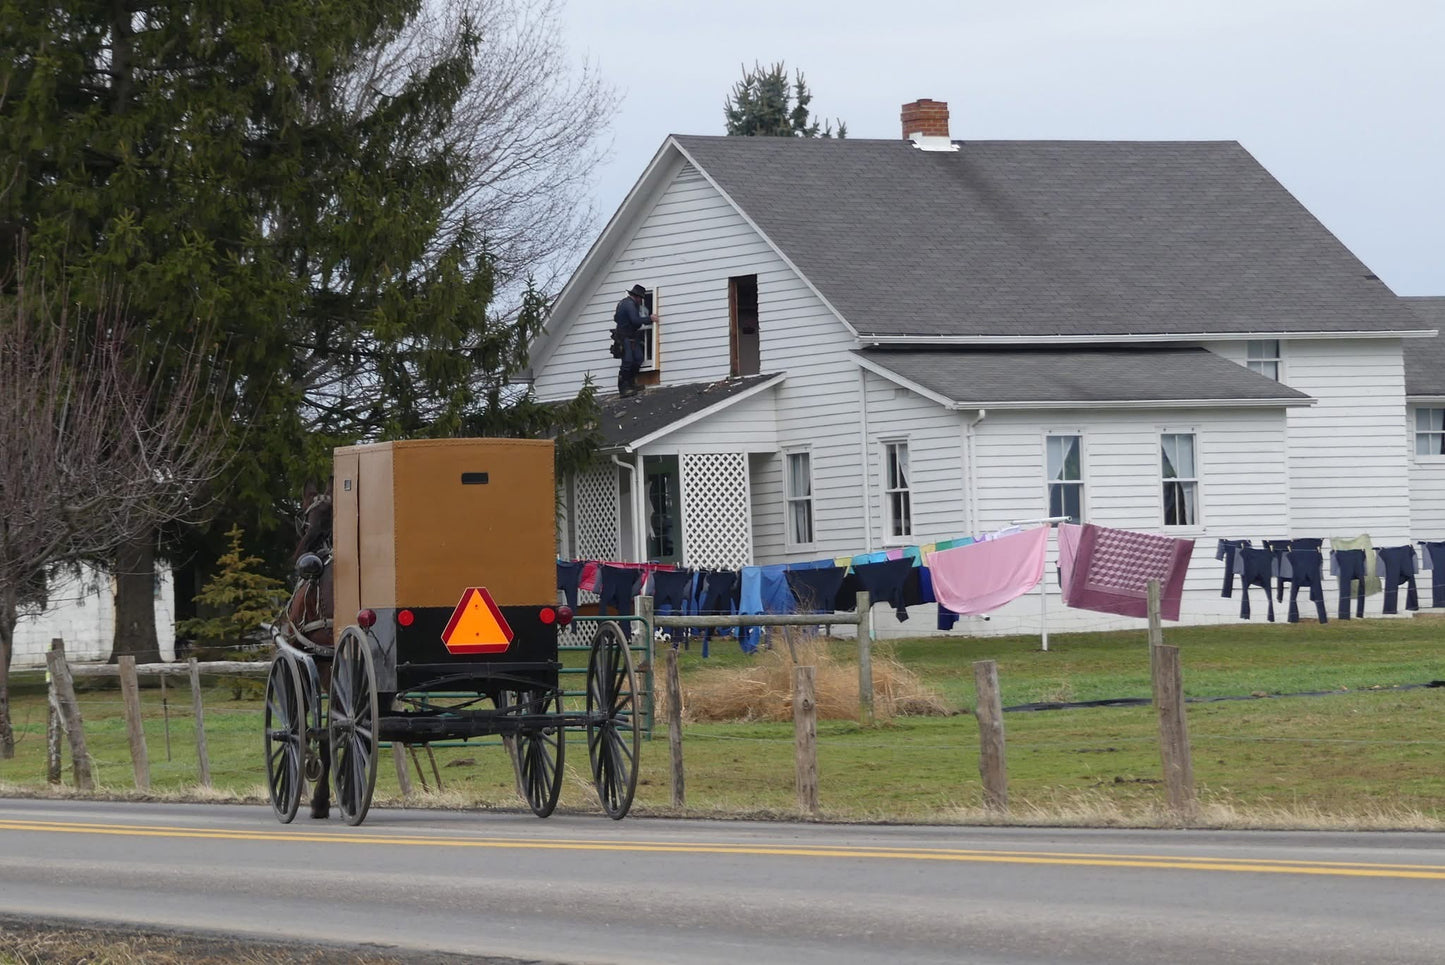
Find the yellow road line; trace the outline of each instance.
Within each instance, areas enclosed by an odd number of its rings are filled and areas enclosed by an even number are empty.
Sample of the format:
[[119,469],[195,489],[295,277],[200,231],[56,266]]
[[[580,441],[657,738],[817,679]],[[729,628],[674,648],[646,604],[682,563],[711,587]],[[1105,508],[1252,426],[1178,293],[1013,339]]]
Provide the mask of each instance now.
[[0,819],[0,831],[272,842],[281,843],[348,844],[512,850],[534,850],[627,853],[721,854],[1017,864],[1028,865],[1108,867],[1445,880],[1445,866],[1273,859],[1239,859],[1196,856],[1160,856],[1125,854],[901,848],[874,846],[758,846],[700,842],[658,843],[565,839],[452,838],[430,835],[216,829]]

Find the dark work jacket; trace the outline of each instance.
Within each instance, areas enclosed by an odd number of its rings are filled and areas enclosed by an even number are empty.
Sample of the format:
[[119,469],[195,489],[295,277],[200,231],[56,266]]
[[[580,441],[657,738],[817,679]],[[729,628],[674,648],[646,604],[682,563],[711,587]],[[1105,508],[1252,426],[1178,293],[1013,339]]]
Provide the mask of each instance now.
[[618,303],[614,316],[614,322],[621,336],[626,339],[636,339],[640,337],[641,329],[650,325],[650,318],[646,313],[645,305],[639,306],[631,296],[626,296]]

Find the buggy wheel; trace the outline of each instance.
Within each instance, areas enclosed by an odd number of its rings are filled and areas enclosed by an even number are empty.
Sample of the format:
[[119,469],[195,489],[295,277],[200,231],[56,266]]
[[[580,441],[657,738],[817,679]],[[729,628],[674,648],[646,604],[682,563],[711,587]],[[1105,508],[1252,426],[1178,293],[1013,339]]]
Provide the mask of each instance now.
[[378,700],[374,665],[368,641],[358,630],[348,628],[335,651],[331,675],[328,714],[328,735],[330,743],[331,775],[336,801],[347,824],[358,825],[364,820],[370,805],[376,777],[378,753]]
[[592,641],[588,665],[586,703],[588,748],[593,780],[604,811],[616,821],[628,814],[635,793],[640,746],[636,720],[636,681],[627,638],[617,623],[610,621],[601,625]]
[[275,814],[283,824],[290,823],[296,814],[303,791],[305,780],[303,769],[306,753],[306,706],[301,679],[295,661],[279,651],[272,661],[265,686],[264,725],[266,774],[270,800]]
[[[553,813],[559,798],[562,785],[565,754],[565,730],[559,721],[537,728],[523,727],[518,734],[515,760],[519,787],[534,813],[543,819]],[[561,714],[561,695],[556,691],[523,691],[516,695],[524,715],[545,715],[557,717]]]

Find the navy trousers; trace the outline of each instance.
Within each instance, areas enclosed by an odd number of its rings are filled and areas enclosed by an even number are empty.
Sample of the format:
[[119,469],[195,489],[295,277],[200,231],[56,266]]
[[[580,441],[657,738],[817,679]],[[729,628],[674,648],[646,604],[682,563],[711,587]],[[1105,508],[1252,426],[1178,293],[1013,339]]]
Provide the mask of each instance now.
[[1297,623],[1299,619],[1297,596],[1302,587],[1307,588],[1309,600],[1316,604],[1318,621],[1322,624],[1328,623],[1324,599],[1323,582],[1322,578],[1323,558],[1320,549],[1290,550],[1287,557],[1292,573],[1288,622]]
[[1362,618],[1364,613],[1366,566],[1365,550],[1341,550],[1334,553],[1340,590],[1339,608],[1338,617],[1343,620],[1350,619],[1349,597],[1352,580],[1358,583],[1356,616]]
[[1237,540],[1222,539],[1217,542],[1216,559],[1224,560],[1225,566],[1221,596],[1227,598],[1232,597],[1236,564],[1236,555],[1239,549],[1252,546],[1251,541],[1247,539]]
[[1277,599],[1283,603],[1286,579],[1285,575],[1286,567],[1284,563],[1286,553],[1292,548],[1290,539],[1282,540],[1263,540],[1262,544],[1272,555],[1272,570],[1276,577],[1277,589]]
[[568,606],[577,609],[578,586],[583,565],[583,561],[568,561],[558,560],[556,564],[557,568],[557,589],[562,590]]
[[828,566],[785,570],[785,578],[795,600],[799,612],[831,612],[839,609],[838,598],[846,572],[843,567]]
[[1445,607],[1445,541],[1433,541],[1421,543],[1422,547],[1430,556],[1432,572],[1432,607]]
[[1273,623],[1275,619],[1271,589],[1274,555],[1270,550],[1244,547],[1238,550],[1242,561],[1241,584],[1242,600],[1240,614],[1241,618],[1248,619],[1252,616],[1248,591],[1249,587],[1254,586],[1262,587],[1265,591],[1265,598],[1268,605],[1268,620]]
[[1384,598],[1383,613],[1394,614],[1398,612],[1398,593],[1401,583],[1407,584],[1406,611],[1418,610],[1418,596],[1415,575],[1415,559],[1413,547],[1405,546],[1381,548],[1377,550],[1380,561],[1384,569]]
[[897,619],[901,622],[908,619],[907,606],[918,604],[921,600],[913,559],[904,558],[854,566],[853,570],[862,588],[868,592],[872,603],[886,602],[895,609]]
[[661,613],[684,614],[688,612],[694,573],[690,570],[665,571],[659,570],[653,573],[654,602],[655,612]]
[[[633,611],[633,596],[640,572],[632,569],[602,565],[600,569],[599,588],[599,614],[606,614],[608,606],[613,607],[619,615],[630,615]],[[625,631],[628,625],[624,620],[623,627]]]

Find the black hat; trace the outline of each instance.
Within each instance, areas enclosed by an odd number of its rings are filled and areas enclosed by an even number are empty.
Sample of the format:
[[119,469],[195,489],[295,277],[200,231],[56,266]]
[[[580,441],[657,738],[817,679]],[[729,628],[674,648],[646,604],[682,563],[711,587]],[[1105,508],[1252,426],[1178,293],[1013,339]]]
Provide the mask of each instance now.
[[639,284],[633,286],[628,293],[630,296],[641,297],[645,297],[647,293],[645,288]]

